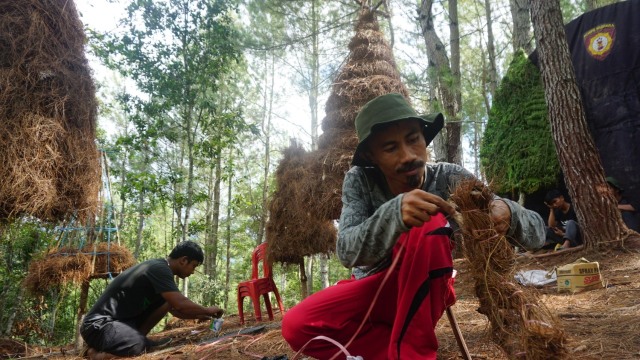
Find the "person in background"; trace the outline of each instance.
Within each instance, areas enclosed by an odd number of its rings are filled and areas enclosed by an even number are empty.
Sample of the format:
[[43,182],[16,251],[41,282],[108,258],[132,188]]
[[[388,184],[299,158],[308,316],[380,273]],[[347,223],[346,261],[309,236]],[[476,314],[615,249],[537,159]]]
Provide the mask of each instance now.
[[545,197],[545,204],[550,208],[546,238],[546,242],[544,248],[552,248],[558,250],[565,249],[578,246],[582,244],[582,239],[579,224],[578,226],[577,217],[571,203],[566,201],[564,196],[558,189],[553,189],[548,192]]
[[[360,111],[355,120],[359,143],[355,151],[351,168],[345,176],[342,192],[342,211],[339,223],[337,254],[343,265],[352,269],[352,278],[315,293],[288,311],[282,320],[282,336],[296,352],[306,345],[302,353],[320,359],[331,359],[338,349],[328,342],[313,339],[321,334],[344,345],[353,356],[362,356],[365,360],[388,359],[436,359],[438,344],[434,329],[446,308],[455,302],[452,277],[453,269],[451,238],[455,225],[449,216],[456,211],[446,200],[459,181],[477,179],[461,166],[448,163],[429,163],[428,145],[443,127],[444,120],[442,114],[418,115],[401,94],[386,94],[371,100]],[[544,221],[537,213],[528,210],[509,200],[497,198],[491,203],[491,216],[496,230],[520,246],[536,249],[544,244]],[[398,261],[392,268],[392,261]]]
[[606,177],[606,180],[611,191],[618,202],[617,206],[621,213],[623,220],[628,228],[633,230],[637,232],[640,231],[640,222],[639,215],[640,215],[633,205],[626,199],[624,198],[623,193],[624,191],[621,187],[617,180],[613,177]]
[[167,258],[149,260],[133,266],[114,278],[84,318],[80,331],[81,335],[89,347],[87,353],[89,359],[105,359],[135,356],[168,343],[170,338],[155,342],[147,338],[147,333],[169,312],[180,319],[209,319],[222,316],[223,310],[215,306],[204,307],[193,302],[181,294],[174,280],[174,275],[184,279],[193,274],[195,270],[204,260],[203,250],[197,243],[190,241],[183,241],[174,248]]

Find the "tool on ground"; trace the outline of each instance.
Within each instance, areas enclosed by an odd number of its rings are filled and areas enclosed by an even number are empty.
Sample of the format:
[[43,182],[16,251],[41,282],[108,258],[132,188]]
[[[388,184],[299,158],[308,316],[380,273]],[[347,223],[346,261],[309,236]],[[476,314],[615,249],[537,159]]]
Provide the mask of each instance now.
[[454,332],[454,335],[462,354],[463,360],[472,360],[472,359],[465,341],[463,337],[462,333],[453,313],[451,306],[446,308],[447,316]]

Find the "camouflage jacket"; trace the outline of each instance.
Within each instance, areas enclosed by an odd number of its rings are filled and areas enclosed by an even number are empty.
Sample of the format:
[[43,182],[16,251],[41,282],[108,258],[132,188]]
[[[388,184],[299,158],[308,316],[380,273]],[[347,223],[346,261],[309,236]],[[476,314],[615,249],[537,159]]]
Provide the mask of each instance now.
[[[339,224],[337,247],[337,256],[345,267],[353,268],[353,275],[358,279],[375,273],[389,266],[393,247],[401,234],[410,229],[402,222],[401,211],[402,194],[395,196],[389,190],[383,176],[377,169],[354,166],[347,173],[343,182],[342,197],[343,206]],[[540,248],[544,243],[545,235],[545,223],[537,212],[525,209],[515,202],[507,199],[502,199],[507,203],[512,213],[508,237],[514,244],[530,249]],[[427,163],[426,168],[426,180],[422,186],[423,190],[446,199],[450,197],[450,192],[460,180],[473,179],[473,175],[461,166],[448,163]]]

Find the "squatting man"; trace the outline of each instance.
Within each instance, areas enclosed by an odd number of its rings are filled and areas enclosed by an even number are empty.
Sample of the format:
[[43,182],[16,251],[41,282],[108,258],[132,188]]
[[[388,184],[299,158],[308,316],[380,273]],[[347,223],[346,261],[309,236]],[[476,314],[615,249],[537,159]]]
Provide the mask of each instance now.
[[183,241],[177,245],[165,259],[152,259],[133,266],[114,278],[85,317],[80,330],[82,336],[89,347],[87,354],[90,359],[106,359],[139,355],[170,342],[169,338],[156,341],[148,340],[147,335],[154,326],[168,313],[182,319],[208,319],[221,317],[224,311],[217,306],[207,307],[196,304],[180,293],[174,280],[174,275],[184,279],[191,276],[204,259],[203,249],[196,243],[191,241]]
[[[360,355],[366,360],[385,359],[436,359],[438,345],[434,329],[446,308],[455,302],[452,276],[453,268],[451,241],[453,226],[445,216],[456,212],[446,200],[459,181],[476,178],[461,166],[447,163],[429,163],[427,147],[442,128],[444,121],[442,114],[418,115],[401,94],[386,94],[371,100],[358,113],[355,122],[359,143],[354,154],[352,167],[345,176],[342,192],[342,205],[336,253],[345,267],[352,268],[352,278],[313,294],[283,315],[282,335],[296,352],[315,336],[324,335],[346,346],[352,356]],[[539,215],[507,199],[495,198],[491,205],[491,215],[495,228],[518,246],[534,250],[544,245],[545,233],[544,221]],[[332,343],[313,339],[302,352],[317,359],[331,359],[339,351]],[[394,267],[389,266],[397,256],[399,260]],[[378,297],[372,302],[381,286]],[[340,353],[337,359],[345,359]]]

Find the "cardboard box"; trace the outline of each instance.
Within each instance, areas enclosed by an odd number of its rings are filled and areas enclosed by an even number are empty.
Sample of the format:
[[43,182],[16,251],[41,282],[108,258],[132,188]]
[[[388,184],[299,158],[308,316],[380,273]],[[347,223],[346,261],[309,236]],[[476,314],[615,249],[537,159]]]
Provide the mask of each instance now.
[[603,283],[598,262],[590,262],[583,258],[577,260],[573,263],[556,268],[557,276],[557,281],[558,291],[566,291],[574,293],[603,287]]

